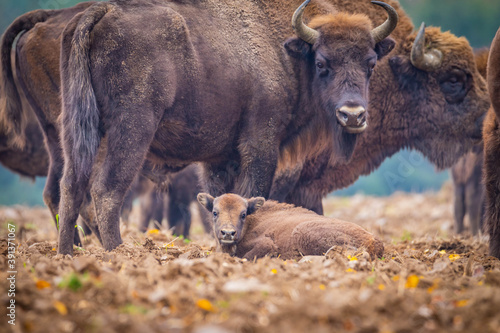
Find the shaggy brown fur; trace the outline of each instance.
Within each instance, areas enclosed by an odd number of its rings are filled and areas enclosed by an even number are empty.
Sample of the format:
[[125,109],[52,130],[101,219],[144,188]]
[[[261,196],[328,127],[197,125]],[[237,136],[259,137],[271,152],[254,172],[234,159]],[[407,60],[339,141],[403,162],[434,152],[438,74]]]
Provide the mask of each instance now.
[[487,115],[483,131],[484,139],[484,182],[486,190],[486,206],[485,225],[490,238],[490,247],[489,251],[491,255],[500,258],[500,161],[500,130],[499,126],[500,120],[500,28],[497,32],[491,45],[488,63],[487,74],[488,88],[492,105]]
[[[70,19],[93,4],[93,2],[79,4],[71,8],[59,10],[36,10],[19,17],[9,26],[2,37],[1,52],[1,70],[2,76],[0,98],[4,103],[0,111],[0,121],[10,130],[11,136],[24,132],[23,125],[25,119],[29,119],[30,110],[21,104],[21,96],[25,96],[40,125],[50,159],[49,164],[48,176],[43,194],[45,202],[52,214],[55,222],[60,198],[59,183],[63,169],[63,163],[62,150],[59,138],[59,117],[61,110],[59,90],[60,85],[59,60],[59,54],[62,31]],[[24,30],[17,42],[15,53],[16,78],[23,93],[18,92],[12,79],[14,71],[12,63],[9,58],[14,40]],[[37,149],[43,149],[43,139],[37,139]],[[26,136],[32,135],[31,124]],[[16,141],[26,141],[20,135]],[[32,156],[34,162],[39,160],[36,156]]]
[[[482,121],[489,106],[489,101],[485,82],[476,68],[472,49],[466,39],[433,27],[425,28],[425,44],[428,49],[435,48],[440,50],[443,55],[441,66],[432,72],[428,72],[415,68],[410,61],[411,48],[417,33],[411,33],[411,22],[398,6],[400,23],[392,35],[397,40],[397,46],[388,56],[377,64],[370,82],[369,127],[359,138],[351,160],[347,163],[335,161],[330,157],[336,153],[330,147],[317,155],[310,156],[296,164],[277,170],[270,198],[280,201],[284,201],[322,213],[322,198],[330,192],[348,186],[357,180],[359,176],[369,174],[387,158],[405,147],[418,150],[440,169],[449,167],[481,140]],[[365,12],[376,24],[383,19],[379,13],[367,7]],[[333,4],[341,3],[342,8],[349,5],[343,0],[331,0]],[[357,10],[358,1],[349,1],[353,12]],[[391,182],[402,181],[396,176]]]
[[[347,26],[331,21],[318,27],[319,38],[312,46],[298,38],[285,38],[292,35],[290,19],[300,1],[231,2],[223,3],[213,0],[190,3],[144,0],[133,0],[95,4],[67,25],[63,34],[61,53],[61,68],[63,107],[62,115],[65,169],[61,182],[60,229],[59,253],[72,253],[70,240],[74,230],[71,226],[76,219],[86,188],[90,187],[104,247],[110,251],[121,243],[118,222],[119,209],[126,191],[147,156],[149,161],[173,167],[179,167],[197,161],[203,162],[205,180],[211,193],[218,194],[233,190],[243,194],[268,196],[281,149],[315,126],[332,134],[317,136],[330,138],[337,156],[351,156],[342,149],[352,150],[355,136],[344,131],[337,121],[334,111],[344,105],[365,105],[369,77],[375,61],[390,51],[394,44],[388,37],[376,44],[371,34],[372,25],[359,29],[358,19],[340,21]],[[103,136],[108,141],[103,167],[93,168],[96,154]],[[323,0],[317,0],[316,5],[327,12],[331,6]],[[224,170],[236,161],[239,167],[234,175]],[[364,36],[354,42],[352,36]],[[89,183],[92,170],[95,178]]]
[[246,258],[250,260],[268,255],[279,256],[283,259],[296,259],[303,255],[323,255],[332,247],[336,245],[358,249],[363,248],[374,258],[383,256],[384,250],[383,243],[371,234],[356,224],[322,216],[306,209],[287,204],[270,201],[266,201],[262,198],[245,199],[235,194],[226,194],[216,198],[201,192],[198,196],[199,202],[209,211],[213,213],[213,227],[214,235],[218,243],[218,250],[239,257]]
[[[454,202],[455,232],[460,233],[464,231],[464,215],[468,214],[472,232],[475,236],[482,230],[485,205],[485,199],[482,168],[483,164],[483,143],[475,146],[472,151],[460,158],[456,164],[452,166],[451,173],[455,191]],[[486,78],[487,65],[489,49],[484,48],[475,51],[474,54],[477,68],[482,77]]]

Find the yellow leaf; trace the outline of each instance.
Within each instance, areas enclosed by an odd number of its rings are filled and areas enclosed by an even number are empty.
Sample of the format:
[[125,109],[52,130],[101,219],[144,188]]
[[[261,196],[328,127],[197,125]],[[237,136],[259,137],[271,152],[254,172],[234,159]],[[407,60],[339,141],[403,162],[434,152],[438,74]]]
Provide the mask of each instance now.
[[442,254],[446,254],[446,251],[444,250],[440,250],[439,253]]
[[460,255],[456,254],[450,254],[449,256],[449,260],[452,262],[460,258]]
[[399,275],[396,275],[391,278],[393,281],[399,281],[400,277]]
[[68,311],[67,308],[62,302],[58,301],[54,301],[53,305],[58,312],[62,315],[66,315]]
[[378,287],[378,289],[382,291],[386,289],[384,288],[386,288],[384,284],[379,284]]
[[148,234],[158,234],[159,232],[159,230],[157,229],[152,229],[148,231]]
[[323,284],[320,284],[319,287],[321,290],[325,290],[326,288],[327,287]]
[[408,276],[405,284],[405,288],[409,288],[409,289],[417,287],[419,282],[419,277],[415,275],[412,275]]
[[455,306],[458,307],[463,307],[467,305],[468,301],[469,300],[463,299],[465,300],[460,300],[455,302]]
[[43,289],[51,287],[51,284],[48,282],[44,280],[37,280],[36,285],[37,289]]
[[356,273],[356,270],[352,269],[353,268],[349,268],[345,271],[347,272],[351,272]]
[[52,248],[52,251],[56,251],[56,248]]
[[484,283],[484,281],[480,281],[476,284],[478,284],[478,286],[482,286]]
[[209,312],[214,312],[215,310],[213,306],[209,300],[205,299],[199,299],[196,303],[197,306],[202,309]]
[[278,271],[276,271],[278,270],[273,268],[271,271],[272,274],[277,274]]
[[351,261],[356,261],[359,259],[355,256],[352,256],[348,255],[348,259]]

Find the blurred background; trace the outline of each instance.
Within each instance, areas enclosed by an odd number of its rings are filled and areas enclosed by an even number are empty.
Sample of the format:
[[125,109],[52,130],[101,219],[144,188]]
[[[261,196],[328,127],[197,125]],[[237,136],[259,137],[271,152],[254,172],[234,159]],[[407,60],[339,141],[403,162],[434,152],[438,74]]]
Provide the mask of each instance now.
[[[449,30],[457,36],[465,36],[473,47],[478,48],[489,46],[500,24],[500,0],[400,0],[401,5],[412,19],[415,26],[419,26],[423,20],[427,25],[439,26],[444,30]],[[448,171],[437,172],[431,164],[417,152],[404,150],[388,159],[374,172],[368,176],[361,177],[357,182],[348,188],[332,193],[332,195],[348,196],[357,193],[363,193],[368,195],[385,196],[397,191],[412,192],[422,192],[436,190],[449,178]],[[30,179],[23,179],[0,166],[0,205],[26,204],[31,206],[43,205],[42,194],[45,178],[39,178],[34,181]],[[73,0],[1,0],[0,5],[0,29],[2,33],[13,20],[24,13],[36,9],[58,9],[72,6],[83,1]]]

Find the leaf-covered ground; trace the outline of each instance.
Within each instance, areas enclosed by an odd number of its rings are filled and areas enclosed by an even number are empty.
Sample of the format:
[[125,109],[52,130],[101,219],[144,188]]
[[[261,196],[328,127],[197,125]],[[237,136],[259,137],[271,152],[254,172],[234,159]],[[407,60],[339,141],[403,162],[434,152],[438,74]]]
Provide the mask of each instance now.
[[145,235],[138,232],[133,222],[138,220],[138,212],[134,209],[131,226],[122,228],[124,244],[114,251],[105,253],[93,236],[87,237],[85,248],[76,250],[74,258],[57,255],[55,227],[46,208],[0,207],[1,238],[0,243],[0,300],[4,312],[10,301],[7,259],[7,222],[15,224],[17,233],[15,298],[16,312],[16,326],[8,324],[9,317],[2,315],[0,331],[27,332],[259,332],[500,332],[500,261],[487,255],[487,240],[468,235],[457,237],[453,235],[452,196],[449,186],[434,194],[398,194],[383,198],[356,196],[348,198],[331,198],[324,202],[327,215],[358,223],[383,239],[385,244],[385,258],[372,261],[366,253],[337,248],[322,256],[285,261],[278,258],[265,258],[252,262],[214,253],[214,241],[195,224],[191,242],[172,236],[168,230],[151,230]]

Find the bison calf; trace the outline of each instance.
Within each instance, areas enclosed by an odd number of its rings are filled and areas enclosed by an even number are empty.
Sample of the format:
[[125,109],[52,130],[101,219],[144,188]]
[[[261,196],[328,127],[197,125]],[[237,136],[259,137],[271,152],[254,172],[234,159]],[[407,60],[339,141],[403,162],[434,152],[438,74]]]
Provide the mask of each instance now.
[[213,231],[218,243],[218,250],[234,256],[250,259],[258,258],[267,255],[279,255],[284,259],[291,259],[303,255],[321,255],[327,252],[332,246],[337,245],[358,248],[365,248],[373,258],[382,256],[384,251],[383,243],[368,232],[356,224],[322,216],[306,209],[274,201],[266,201],[261,197],[245,199],[235,194],[225,194],[216,198],[206,193],[200,193],[197,200],[209,211],[213,213]]

